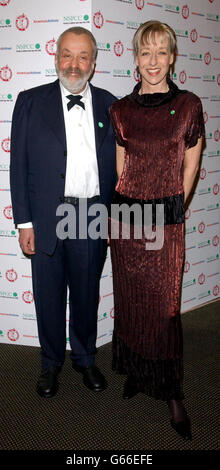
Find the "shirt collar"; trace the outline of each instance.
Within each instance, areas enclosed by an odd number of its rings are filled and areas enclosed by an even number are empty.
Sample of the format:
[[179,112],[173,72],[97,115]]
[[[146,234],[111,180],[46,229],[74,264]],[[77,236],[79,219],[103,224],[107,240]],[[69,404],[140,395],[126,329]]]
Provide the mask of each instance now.
[[[82,101],[84,101],[84,102],[89,98],[90,92],[89,82],[87,82],[86,85],[85,89],[81,92],[80,91],[80,95],[82,96]],[[63,85],[60,80],[60,85],[62,96],[66,98],[67,99],[66,97],[71,94]],[[79,93],[75,93],[77,94],[73,94],[73,96],[75,95],[79,95]]]

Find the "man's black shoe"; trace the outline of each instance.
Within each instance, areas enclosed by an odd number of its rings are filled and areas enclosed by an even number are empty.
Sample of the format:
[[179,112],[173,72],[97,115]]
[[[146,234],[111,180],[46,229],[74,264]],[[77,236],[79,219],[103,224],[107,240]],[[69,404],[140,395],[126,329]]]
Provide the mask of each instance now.
[[50,398],[54,396],[57,393],[59,385],[57,376],[58,376],[59,369],[57,368],[51,368],[43,370],[38,380],[36,390],[38,394],[42,397],[46,398]]
[[105,390],[107,387],[107,382],[105,378],[98,368],[94,365],[88,367],[84,367],[76,365],[73,362],[73,367],[75,370],[83,375],[83,382],[85,386],[91,390],[96,392]]

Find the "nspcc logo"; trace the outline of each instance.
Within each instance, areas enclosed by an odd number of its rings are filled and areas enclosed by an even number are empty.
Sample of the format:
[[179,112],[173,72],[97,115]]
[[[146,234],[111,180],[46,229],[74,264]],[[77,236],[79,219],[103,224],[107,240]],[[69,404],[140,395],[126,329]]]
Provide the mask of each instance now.
[[93,15],[93,22],[96,28],[100,29],[100,27],[101,29],[104,23],[104,18],[101,12],[99,11],[97,12]]
[[198,229],[199,233],[202,233],[200,234],[204,233],[205,229],[205,224],[203,221],[199,223],[201,224],[198,225]]
[[12,76],[12,71],[9,67],[8,65],[1,67],[0,70],[0,79],[5,82],[7,82],[11,80]]
[[11,270],[7,270],[6,273],[6,279],[10,282],[15,282],[17,280],[18,276],[15,270],[13,269],[9,269]]
[[205,277],[204,273],[201,273],[198,278],[198,281],[200,285],[203,285],[204,283],[206,278]]
[[28,304],[32,303],[33,301],[33,295],[31,291],[25,291],[24,293],[23,291],[22,297],[23,301]]
[[10,0],[0,0],[0,5],[3,6],[7,6],[10,2]]
[[144,7],[144,0],[135,0],[135,4],[138,10],[142,10]]
[[198,34],[195,28],[193,29],[192,30],[190,34],[191,41],[194,43],[196,42],[198,38]]
[[220,137],[220,132],[217,128],[217,130],[215,130],[214,135],[214,139],[217,143],[219,141]]
[[212,245],[216,247],[217,246],[219,245],[219,237],[220,236],[216,235],[212,238]]
[[210,52],[208,52],[204,54],[204,61],[206,65],[209,65],[211,62],[211,56]]
[[119,57],[123,54],[124,50],[124,47],[121,41],[120,40],[118,41],[114,44],[114,49],[115,55]]
[[184,5],[182,8],[182,16],[185,20],[186,19],[189,17],[189,9],[188,5]]
[[17,330],[13,329],[9,329],[11,330],[8,330],[7,337],[8,335],[9,340],[14,342],[18,340],[19,338],[19,332],[18,334]]
[[26,15],[24,14],[21,15],[16,18],[16,23],[15,21],[16,26],[19,31],[24,31],[28,28],[29,24],[29,21]]
[[54,56],[56,53],[56,43],[55,39],[54,39],[47,41],[45,48],[47,53]]
[[215,185],[214,183],[213,189],[213,193],[214,195],[218,195],[219,191],[220,187],[219,189],[219,185],[217,182]]
[[2,140],[1,145],[2,150],[7,153],[10,153],[10,138],[6,138]]
[[179,80],[181,84],[184,84],[185,83],[187,78],[186,73],[184,70],[180,72],[179,75]]
[[200,179],[203,180],[206,178],[206,172],[205,168],[202,168],[200,171]]
[[12,219],[12,207],[11,205],[6,207],[5,207],[3,211],[3,213],[5,217],[6,218],[10,220]]
[[213,287],[213,291],[212,291],[214,296],[217,296],[219,293],[219,286],[217,285]]

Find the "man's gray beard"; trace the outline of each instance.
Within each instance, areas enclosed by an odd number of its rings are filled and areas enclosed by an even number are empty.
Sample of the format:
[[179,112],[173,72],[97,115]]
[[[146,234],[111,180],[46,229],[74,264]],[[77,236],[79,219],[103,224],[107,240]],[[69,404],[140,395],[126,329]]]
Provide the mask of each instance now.
[[59,79],[62,84],[70,93],[75,94],[83,90],[85,87],[88,80],[91,75],[92,71],[92,66],[88,74],[84,75],[77,80],[74,84],[64,75],[64,73],[59,71],[57,67],[56,66],[56,71]]

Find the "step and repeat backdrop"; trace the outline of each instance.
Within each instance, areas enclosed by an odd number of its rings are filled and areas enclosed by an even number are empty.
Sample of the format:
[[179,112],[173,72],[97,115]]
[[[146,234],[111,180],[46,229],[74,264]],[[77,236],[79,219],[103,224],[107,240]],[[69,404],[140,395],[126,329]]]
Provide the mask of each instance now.
[[[33,295],[30,260],[21,253],[18,242],[18,233],[14,225],[11,204],[9,178],[10,152],[10,130],[13,109],[18,93],[23,90],[56,80],[54,57],[56,50],[56,41],[60,33],[71,26],[80,25],[92,31],[96,38],[99,49],[96,70],[91,83],[107,89],[120,98],[131,91],[139,79],[134,62],[131,41],[136,30],[140,24],[150,19],[157,19],[165,22],[174,28],[178,39],[178,53],[173,80],[178,86],[195,92],[202,99],[206,129],[206,146],[203,153],[199,179],[191,202],[186,214],[186,251],[182,293],[181,311],[184,312],[220,296],[220,266],[219,251],[220,223],[220,43],[220,0],[178,0],[153,2],[144,0],[66,0],[62,2],[55,0],[0,0],[0,215],[0,342],[39,346]],[[98,317],[98,332],[97,347],[111,341],[114,318],[114,305],[110,253],[108,253],[101,281]],[[68,302],[67,305],[67,348],[69,348],[68,337]]]

